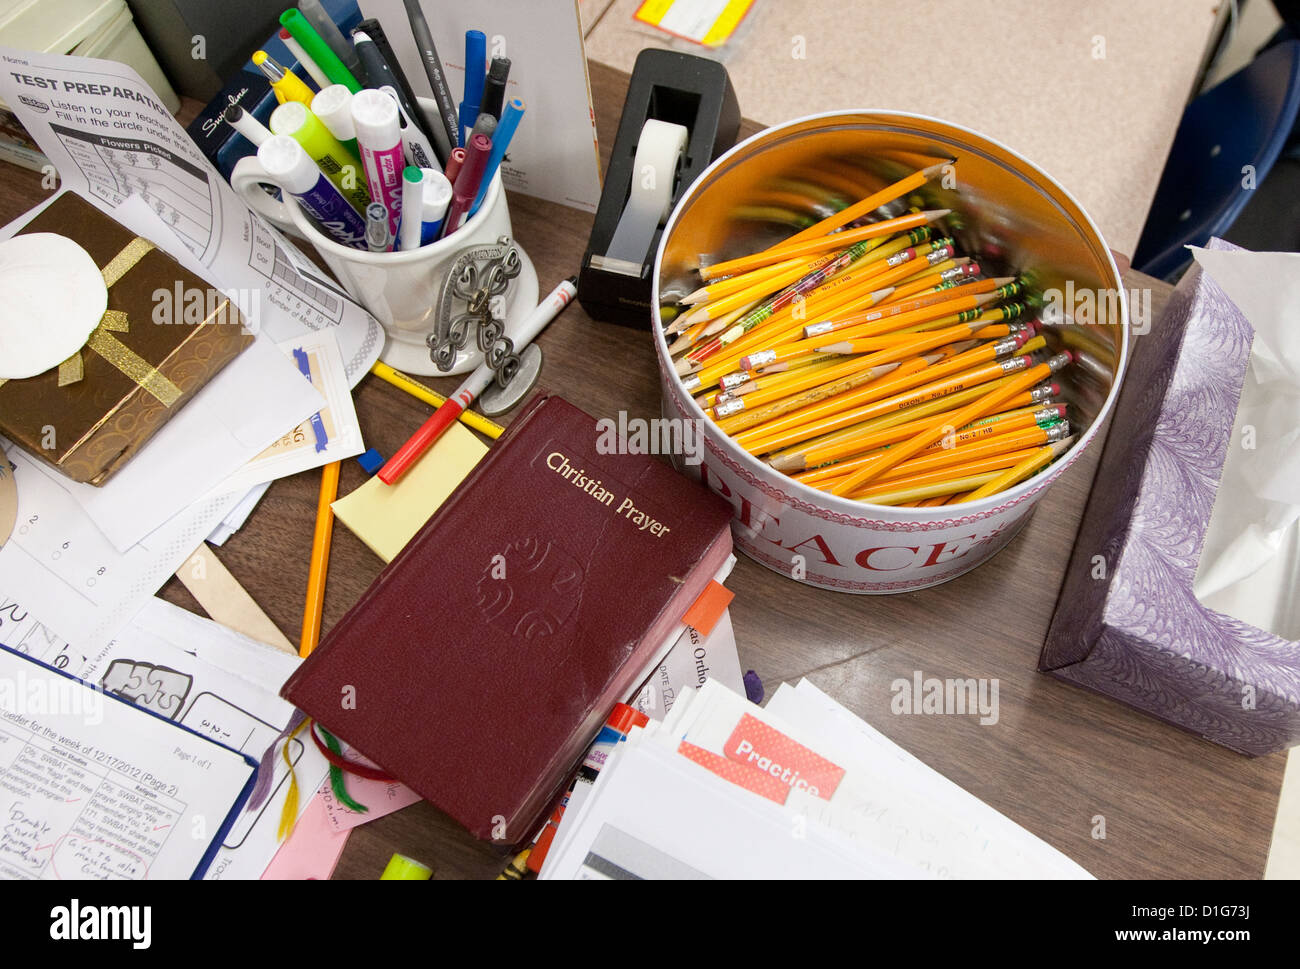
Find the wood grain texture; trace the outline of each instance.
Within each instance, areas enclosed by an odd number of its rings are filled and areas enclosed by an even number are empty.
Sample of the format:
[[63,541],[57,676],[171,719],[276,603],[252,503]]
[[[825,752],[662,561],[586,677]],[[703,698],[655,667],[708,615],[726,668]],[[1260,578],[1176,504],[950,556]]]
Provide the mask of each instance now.
[[[891,596],[851,596],[800,586],[742,557],[728,585],[737,595],[731,607],[743,668],[756,670],[770,689],[804,675],[908,750],[1102,877],[1258,877],[1263,873],[1284,762],[1281,756],[1247,759],[1034,670],[1100,451],[1100,440],[1048,493],[1021,534],[991,561],[957,580],[932,589]],[[644,332],[593,322],[574,304],[539,339],[547,358],[542,381],[596,416],[658,417],[661,409],[652,341]],[[217,554],[291,639],[300,629],[319,473],[308,472],[276,482],[250,520]],[[475,841],[430,805],[422,803],[354,830],[335,877],[376,879],[392,853],[402,852],[434,867],[438,879],[492,877],[504,861],[500,850]],[[544,292],[577,269],[591,226],[591,216],[516,194],[509,199],[515,235],[535,262]],[[934,677],[991,677],[999,682],[999,720],[985,727],[974,716],[896,716],[890,712],[891,682],[919,671]],[[431,409],[369,375],[357,387],[354,398],[367,444],[390,456]],[[344,527],[334,529],[323,628],[336,623],[379,573],[382,563]],[[589,65],[603,155],[607,158],[628,76],[595,63]],[[0,165],[0,218],[13,218],[42,197],[38,175]],[[1152,288],[1156,316],[1169,296],[1169,287],[1129,271],[1126,286]],[[344,463],[340,495],[360,485],[366,476],[352,461]],[[160,593],[171,602],[200,611],[174,578]],[[1105,840],[1092,838],[1097,815],[1105,817]],[[453,379],[431,382],[443,394],[455,387]],[[527,716],[525,698],[516,715]]]

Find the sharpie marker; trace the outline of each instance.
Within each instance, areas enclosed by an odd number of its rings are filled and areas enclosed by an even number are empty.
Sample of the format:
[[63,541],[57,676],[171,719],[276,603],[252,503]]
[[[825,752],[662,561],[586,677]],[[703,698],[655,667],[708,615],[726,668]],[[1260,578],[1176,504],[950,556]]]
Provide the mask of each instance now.
[[303,209],[332,240],[352,248],[364,248],[366,227],[361,216],[311,160],[298,142],[286,135],[273,135],[258,148],[257,156],[268,176],[296,199]]
[[405,167],[397,101],[382,91],[366,89],[354,94],[352,104],[352,116],[363,168],[372,198],[388,207],[390,233],[395,237],[400,220],[402,171]]
[[[379,479],[389,485],[394,484],[415,462],[460,416],[494,380],[496,372],[484,361],[433,414],[378,472]],[[538,336],[543,328],[569,304],[577,293],[575,276],[560,283],[510,335],[516,352],[520,352]]]
[[359,158],[334,137],[312,111],[300,102],[286,102],[275,109],[270,118],[270,127],[273,134],[290,136],[300,144],[309,157],[326,175],[344,197],[361,213],[372,200],[361,174],[361,164]]

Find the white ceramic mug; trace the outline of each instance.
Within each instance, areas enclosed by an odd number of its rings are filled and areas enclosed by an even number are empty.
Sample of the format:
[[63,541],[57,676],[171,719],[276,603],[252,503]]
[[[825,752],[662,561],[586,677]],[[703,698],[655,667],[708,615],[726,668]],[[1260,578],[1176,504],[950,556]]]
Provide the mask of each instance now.
[[[311,244],[349,293],[372,313],[384,328],[388,338],[381,359],[397,369],[420,375],[462,374],[480,365],[483,356],[472,337],[450,371],[439,371],[432,362],[426,338],[434,329],[439,298],[449,266],[465,248],[490,244],[503,236],[512,237],[512,228],[499,170],[494,176],[480,209],[450,236],[412,251],[380,253],[346,247],[324,236],[286,192],[282,202],[270,197],[261,186],[273,183],[254,155],[241,159],[232,173],[231,184],[248,205],[275,225]],[[507,289],[504,313],[507,333],[537,305],[539,289],[536,272],[525,252],[517,245],[522,269]],[[433,102],[421,98],[421,106],[428,116]]]

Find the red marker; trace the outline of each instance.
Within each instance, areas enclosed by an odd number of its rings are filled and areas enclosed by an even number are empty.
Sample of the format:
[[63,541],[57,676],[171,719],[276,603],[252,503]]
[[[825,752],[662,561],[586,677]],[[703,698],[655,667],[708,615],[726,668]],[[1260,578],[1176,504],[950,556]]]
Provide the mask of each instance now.
[[[433,414],[378,472],[378,478],[386,484],[394,484],[415,462],[459,417],[491,383],[495,375],[493,369],[484,361],[464,382]],[[514,343],[515,352],[520,352],[538,336],[543,328],[569,304],[576,294],[576,277],[571,277],[558,285],[547,298],[543,300],[519,326],[516,333],[508,334]]]

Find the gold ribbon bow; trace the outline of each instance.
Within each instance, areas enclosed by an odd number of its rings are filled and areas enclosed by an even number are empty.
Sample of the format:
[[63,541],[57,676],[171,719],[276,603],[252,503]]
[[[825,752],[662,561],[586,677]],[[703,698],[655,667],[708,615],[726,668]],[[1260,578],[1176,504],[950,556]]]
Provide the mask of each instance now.
[[[105,310],[99,323],[88,339],[86,346],[102,357],[165,406],[170,407],[183,395],[181,389],[149,363],[124,344],[113,333],[129,333],[129,315],[121,310]],[[106,287],[110,288],[155,247],[152,243],[137,236],[114,256],[101,271]],[[84,376],[84,364],[80,350],[58,366],[58,386],[63,387],[81,381]]]

